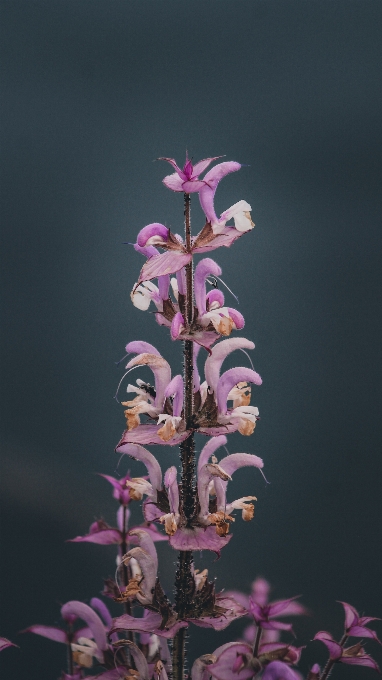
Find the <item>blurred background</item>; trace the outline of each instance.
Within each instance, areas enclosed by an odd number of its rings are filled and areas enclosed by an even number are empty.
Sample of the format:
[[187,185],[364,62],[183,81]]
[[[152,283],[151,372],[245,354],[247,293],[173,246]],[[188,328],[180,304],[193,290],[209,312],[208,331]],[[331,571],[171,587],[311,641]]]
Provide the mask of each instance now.
[[[253,391],[252,403],[259,407],[261,420],[253,437],[231,436],[228,450],[253,452],[264,458],[268,487],[256,471],[238,471],[230,489],[231,499],[252,493],[259,498],[253,523],[235,522],[233,539],[219,561],[202,556],[218,586],[249,591],[251,581],[259,574],[271,581],[275,598],[300,595],[313,616],[295,621],[298,642],[306,645],[318,629],[341,635],[343,616],[338,600],[348,601],[367,615],[382,616],[381,567],[381,108],[382,4],[377,0],[216,0],[187,2],[176,0],[2,0],[2,187],[2,447],[1,633],[21,646],[1,654],[0,667],[3,679],[56,680],[65,666],[64,646],[19,631],[34,623],[53,624],[59,622],[59,606],[70,598],[88,601],[102,590],[102,578],[114,573],[116,548],[64,542],[86,531],[96,516],[113,523],[116,506],[107,483],[96,473],[141,475],[140,463],[118,462],[114,449],[124,428],[123,410],[113,398],[124,364],[116,365],[129,341],[140,338],[153,342],[179,372],[182,352],[150,314],[133,308],[129,295],[144,259],[127,244],[145,224],[158,220],[178,232],[182,227],[182,195],[170,192],[160,183],[170,166],[153,160],[162,155],[184,161],[186,149],[195,160],[222,154],[247,166],[220,183],[215,202],[218,214],[242,198],[251,203],[256,228],[230,248],[213,252],[226,282],[238,296],[246,322],[245,335],[256,342],[253,363],[264,383]],[[190,661],[240,634],[242,622],[219,634],[193,627],[189,647]],[[161,579],[171,595],[175,553],[160,543]],[[302,655],[302,670],[326,657],[323,646],[314,641]],[[334,678],[371,678],[371,670],[339,666]],[[196,197],[191,200],[194,234],[204,223]],[[175,450],[161,450],[163,467],[174,464]],[[382,661],[377,644],[370,642],[367,650]],[[237,353],[228,366],[248,361]],[[140,521],[139,506],[132,513]]]

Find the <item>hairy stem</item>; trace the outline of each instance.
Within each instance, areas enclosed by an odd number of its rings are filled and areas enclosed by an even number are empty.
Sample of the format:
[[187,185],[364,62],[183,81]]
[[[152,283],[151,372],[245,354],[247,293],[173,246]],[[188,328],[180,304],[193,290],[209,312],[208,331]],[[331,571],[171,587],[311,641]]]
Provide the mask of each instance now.
[[[327,680],[329,677],[333,667],[336,662],[335,660],[329,658],[326,665],[320,678],[320,680]],[[339,643],[342,648],[345,644],[348,638],[349,637],[345,634],[344,634]]]
[[[186,526],[190,526],[195,510],[195,459],[194,438],[193,434],[180,445],[180,453],[182,470],[181,474],[180,497],[184,520]],[[175,604],[179,619],[184,619],[190,603],[193,589],[193,576],[192,572],[193,556],[191,551],[179,551],[175,585]],[[187,429],[191,429],[194,408],[193,387],[193,341],[184,341],[184,418]],[[186,629],[181,629],[174,638],[172,659],[173,667],[173,680],[184,680],[186,661]],[[194,308],[193,293],[193,266],[191,261],[186,267],[186,297],[185,304],[186,308],[185,321],[189,327],[192,321]],[[187,250],[191,253],[190,195],[185,193],[184,200],[185,230],[185,241]]]
[[[122,538],[121,547],[122,557],[126,554],[127,550],[127,506],[123,504]],[[130,574],[130,568],[123,563],[123,583],[126,588],[129,582]],[[125,614],[131,615],[131,604],[127,599],[124,603]],[[133,631],[127,631],[127,639],[131,642],[135,642],[135,635]],[[127,651],[127,655],[129,663],[133,663],[133,661],[129,651]]]

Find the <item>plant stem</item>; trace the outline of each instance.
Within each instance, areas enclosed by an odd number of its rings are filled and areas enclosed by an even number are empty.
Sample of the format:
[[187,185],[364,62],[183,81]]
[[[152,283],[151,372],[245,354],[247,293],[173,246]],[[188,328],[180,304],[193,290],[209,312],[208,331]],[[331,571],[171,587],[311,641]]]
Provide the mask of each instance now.
[[[122,535],[122,539],[121,546],[122,557],[126,554],[127,550],[127,506],[123,505]],[[123,577],[123,583],[126,588],[129,581],[129,567],[124,564],[122,569]],[[124,604],[125,613],[131,616],[131,603],[127,600]],[[132,642],[135,642],[135,635],[133,631],[127,631],[127,639]],[[128,660],[131,664],[133,662],[129,650],[127,653]]]
[[[195,459],[194,436],[192,433],[180,446],[180,453],[182,469],[181,473],[180,500],[186,526],[190,526],[195,510]],[[192,551],[179,551],[175,584],[175,604],[179,619],[184,619],[189,606],[192,592],[193,580],[192,568],[193,564],[193,556]],[[193,341],[185,340],[184,346],[184,418],[187,429],[191,429],[194,407],[193,382]],[[185,675],[186,655],[185,649],[186,641],[186,629],[180,629],[174,639],[172,659],[173,667],[173,680],[184,680]],[[193,291],[193,266],[192,261],[186,266],[186,298],[185,302],[186,312],[186,323],[189,327],[192,321],[194,308]],[[185,193],[184,198],[185,232],[185,240],[187,251],[191,252],[190,195]]]
[[[327,680],[331,672],[333,666],[336,662],[337,661],[329,658],[326,665],[320,678],[320,680]],[[345,634],[344,634],[339,643],[341,647],[343,647],[349,637]]]
[[257,658],[258,654],[262,633],[262,627],[259,625],[258,625],[256,633],[256,637],[253,652],[253,656]]

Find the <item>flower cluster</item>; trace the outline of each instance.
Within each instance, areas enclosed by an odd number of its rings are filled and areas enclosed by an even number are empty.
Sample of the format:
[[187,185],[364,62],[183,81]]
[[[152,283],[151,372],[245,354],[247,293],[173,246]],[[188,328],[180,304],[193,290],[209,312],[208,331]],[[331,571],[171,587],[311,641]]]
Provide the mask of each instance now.
[[[240,237],[254,228],[248,202],[240,200],[217,217],[213,201],[219,181],[242,166],[234,161],[218,163],[201,177],[216,157],[194,163],[187,158],[182,170],[173,159],[165,158],[175,170],[162,181],[169,190],[185,193],[185,239],[158,222],[141,228],[133,248],[147,258],[130,296],[135,307],[145,311],[153,304],[157,323],[168,329],[171,341],[184,343],[184,374],[173,375],[170,364],[151,343],[136,339],[125,345],[129,360],[119,386],[130,371],[151,369],[153,385],[139,378],[125,390],[132,398],[122,401],[127,426],[115,451],[145,466],[143,477],[102,475],[112,487],[114,499],[119,503],[115,527],[100,519],[92,523],[88,533],[71,541],[118,546],[116,574],[104,582],[103,596],[123,607],[124,612],[114,619],[104,601],[95,596],[87,603],[72,600],[61,607],[62,626],[32,625],[27,631],[67,645],[68,667],[60,680],[82,680],[91,668],[101,680],[185,680],[185,632],[191,625],[223,631],[234,619],[251,618],[241,640],[221,645],[211,654],[201,656],[192,664],[191,680],[244,680],[257,677],[263,680],[302,680],[297,667],[303,648],[282,640],[281,635],[292,634],[292,624],[278,618],[307,612],[294,598],[269,602],[269,584],[263,579],[256,579],[249,597],[237,591],[218,593],[206,570],[196,570],[192,553],[209,549],[219,556],[232,537],[230,531],[238,510],[246,523],[254,517],[256,496],[252,494],[234,499],[229,496],[233,473],[244,466],[262,474],[263,460],[249,451],[218,456],[230,433],[238,432],[247,437],[252,435],[260,415],[257,407],[251,404],[252,386],[263,384],[248,354],[255,346],[251,340],[232,334],[245,328],[244,316],[236,309],[227,305],[220,287],[222,270],[211,257],[202,257],[193,269],[193,256],[231,245]],[[323,672],[316,663],[309,672],[309,680],[326,680],[336,663],[368,666],[378,671],[377,663],[363,649],[362,642],[346,647],[348,637],[379,639],[367,626],[374,618],[359,616],[355,609],[346,603],[344,636],[338,642],[325,630],[313,637],[325,644],[330,655]],[[173,603],[161,586],[156,543],[162,540],[179,552]],[[180,446],[181,471],[174,462],[167,470],[146,446],[163,445]],[[191,193],[197,193],[207,221],[195,238],[191,235],[189,206]],[[238,349],[250,360],[250,366],[239,366],[223,371],[224,360]],[[143,522],[130,527],[131,503],[142,501]],[[197,433],[208,439],[195,459],[195,437]],[[0,638],[0,650],[15,645],[5,638]],[[200,371],[202,353],[205,365]]]

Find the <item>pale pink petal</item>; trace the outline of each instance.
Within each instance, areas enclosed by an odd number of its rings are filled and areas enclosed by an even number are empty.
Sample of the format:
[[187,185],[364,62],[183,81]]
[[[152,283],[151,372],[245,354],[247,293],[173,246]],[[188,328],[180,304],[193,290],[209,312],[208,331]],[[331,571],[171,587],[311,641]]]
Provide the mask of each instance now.
[[170,279],[169,275],[163,275],[165,276],[160,276],[158,279],[158,284],[160,299],[165,300],[169,299],[169,293]]
[[210,458],[215,452],[219,448],[226,445],[227,439],[225,435],[219,435],[221,436],[214,437],[204,446],[200,453],[198,461],[198,472],[208,463]]
[[224,295],[221,290],[217,289],[213,289],[207,293],[206,298],[209,304],[209,309],[213,303],[218,303],[219,307],[223,307],[224,305]]
[[111,529],[105,529],[92,533],[82,536],[78,536],[73,539],[68,539],[68,542],[85,542],[92,543],[100,545],[108,545],[117,544],[121,543],[121,536],[120,532],[116,529],[109,528]]
[[301,596],[295,596],[284,600],[276,601],[269,605],[268,612],[269,617],[273,617],[279,615],[283,611],[285,615],[285,612],[289,607],[292,602]]
[[[164,242],[168,241],[169,229],[160,223],[151,223],[140,230],[137,237],[137,244],[141,247],[145,247],[148,241],[154,237],[158,237],[158,242],[156,245],[160,245],[159,241]],[[152,243],[148,245],[154,245],[154,243]]]
[[193,249],[193,253],[207,253],[212,251],[220,247],[230,247],[233,243],[236,240],[242,236],[244,232],[239,231],[233,227],[225,227],[219,231],[219,233],[207,244],[203,246],[197,247]]
[[194,180],[187,181],[183,183],[182,190],[186,193],[194,193],[199,192],[201,188],[205,186],[205,182],[201,180],[200,180],[192,179]]
[[186,293],[186,278],[185,269],[183,268],[176,272],[176,277],[178,285],[178,290],[180,294],[185,295]]
[[155,256],[155,255],[159,255],[159,251],[153,246],[146,246],[142,247],[137,244],[133,244],[133,246],[136,252],[138,252],[144,256],[148,259],[149,259]]
[[141,462],[146,466],[148,473],[150,482],[154,490],[158,490],[162,488],[162,473],[160,465],[154,455],[142,446],[135,444],[120,444],[118,446],[118,453],[126,454],[132,458]]
[[68,643],[67,635],[65,631],[59,628],[51,626],[37,624],[31,626],[23,631],[21,632],[28,632],[36,634],[61,643]]
[[191,680],[210,680],[211,676],[209,669],[210,664],[216,661],[216,657],[210,654],[206,654],[198,658],[194,663],[191,670]]
[[170,512],[176,515],[179,511],[179,490],[177,482],[177,470],[174,465],[166,471],[164,478],[164,482],[167,489],[170,507]]
[[268,581],[261,577],[259,577],[252,582],[251,590],[252,594],[253,601],[255,601],[258,605],[263,606],[267,604],[271,587]]
[[171,379],[171,369],[169,363],[162,357],[154,354],[146,353],[138,355],[127,363],[126,369],[141,365],[147,365],[152,371],[155,378],[155,390],[156,394],[154,402],[154,406],[159,409],[161,409],[163,405],[165,397],[165,390]]
[[217,661],[208,667],[209,672],[218,680],[246,680],[253,677],[254,673],[253,669],[249,668],[244,668],[233,674],[233,667],[239,655],[252,655],[252,650],[250,646],[244,643],[236,642],[235,642],[224,645],[213,653],[217,657]]
[[165,637],[166,639],[174,637],[179,629],[188,626],[187,622],[181,621],[177,622],[176,624],[167,629],[161,629],[162,617],[159,613],[149,612],[149,614],[143,618],[136,618],[127,614],[122,615],[114,620],[113,625],[112,632],[126,631],[131,630],[138,632],[146,632],[160,635],[161,637]]
[[154,563],[155,571],[157,571],[158,567],[158,558],[156,549],[152,537],[151,532],[144,528],[135,528],[130,530],[129,535],[130,536],[138,537],[137,538],[139,545],[143,550],[149,554]]
[[211,390],[216,394],[218,382],[219,380],[221,367],[226,357],[232,352],[239,349],[254,349],[255,346],[253,342],[241,337],[237,337],[221,341],[212,350],[212,354],[207,359],[205,363],[205,376],[207,383]]
[[182,330],[184,330],[185,326],[185,322],[183,316],[180,312],[177,312],[174,316],[171,323],[171,327],[170,331],[172,340],[177,340],[179,337]]
[[239,423],[238,419],[235,423],[230,423],[219,426],[209,427],[202,427],[198,429],[198,433],[211,437],[216,437],[223,434],[229,434],[237,431]]
[[216,595],[216,605],[226,609],[226,612],[220,616],[215,617],[209,616],[203,616],[197,619],[188,619],[195,625],[201,627],[212,628],[219,631],[225,629],[233,621],[246,615],[248,611],[232,598],[226,595]]
[[125,349],[128,354],[141,354],[146,353],[153,354],[157,356],[161,356],[158,350],[151,344],[147,342],[143,341],[132,341],[126,345]]
[[257,456],[253,454],[241,453],[234,453],[236,454],[231,454],[223,458],[219,463],[220,467],[222,467],[229,476],[232,476],[235,471],[241,468],[250,466],[262,469],[264,464],[262,459]]
[[102,618],[107,628],[110,628],[112,623],[112,618],[110,613],[106,605],[103,601],[95,597],[90,600],[90,606],[98,612]]
[[328,648],[331,660],[337,660],[341,657],[342,653],[342,648],[340,644],[334,640],[331,634],[325,631],[320,631],[314,636],[313,640],[318,640],[324,643],[327,648]]
[[197,364],[197,359],[200,349],[200,345],[194,342],[193,345],[193,372],[194,388],[194,392],[197,392],[200,388],[200,377]]
[[345,614],[345,630],[358,623],[359,617],[359,615],[356,609],[351,605],[345,602],[339,601],[340,605],[341,603],[344,608]]
[[218,159],[223,157],[224,156],[220,156],[216,157],[213,157],[204,159],[199,161],[193,166],[192,177],[193,178],[194,178],[200,175],[211,163],[212,162]]
[[208,220],[213,224],[218,222],[214,208],[214,197],[216,190],[218,184],[223,177],[232,172],[239,170],[241,166],[239,163],[231,161],[232,162],[224,162],[217,165],[206,174],[204,178],[205,186],[199,191],[199,198],[202,209]]
[[101,620],[91,607],[79,601],[74,600],[66,603],[61,609],[61,614],[64,619],[69,615],[74,615],[84,620],[92,631],[95,642],[100,650],[105,651],[108,647],[106,634],[104,626]]
[[156,160],[163,160],[169,163],[174,169],[178,175],[180,177],[184,180],[188,179],[187,178],[185,174],[179,167],[174,159],[166,157],[161,157]]
[[182,411],[183,405],[183,397],[184,385],[182,376],[179,374],[173,377],[167,386],[165,392],[165,398],[173,397],[173,417],[180,417]]
[[163,275],[175,273],[190,262],[192,258],[192,254],[179,252],[180,251],[169,251],[150,258],[143,266],[138,280],[138,284],[144,281],[153,279]]
[[245,322],[244,318],[240,312],[232,308],[228,307],[229,318],[230,317],[234,323],[237,330],[241,330],[244,326]]
[[231,535],[229,534],[223,537],[218,536],[214,526],[208,526],[206,529],[199,527],[192,529],[182,528],[177,530],[175,534],[169,538],[170,545],[175,549],[185,551],[190,550],[210,550],[219,555],[221,550],[231,540]]
[[[158,425],[152,425],[149,424],[145,425],[141,425],[131,430],[126,430],[116,448],[116,452],[119,453],[122,446],[129,443],[134,444],[147,445],[151,444],[164,445],[163,440],[158,436],[157,432],[162,426],[162,424]],[[169,441],[166,441],[166,445],[174,446],[179,444],[190,436],[191,430],[180,433],[177,431]]]
[[[153,591],[157,576],[157,556],[154,560],[150,554],[140,547],[135,547],[128,551],[129,552],[125,555],[124,564],[128,563],[129,558],[134,558],[138,563],[144,577],[140,584],[140,588],[142,595],[140,593],[136,595],[139,602],[144,605],[152,603]],[[157,554],[154,547],[155,555]]]
[[260,386],[262,382],[260,375],[251,369],[243,367],[238,367],[227,370],[220,378],[216,389],[217,395],[217,402],[219,414],[223,415],[227,413],[227,397],[232,388],[239,382],[244,382],[253,383]]
[[206,280],[210,275],[215,276],[221,276],[222,270],[218,264],[210,258],[203,258],[197,265],[195,269],[194,281],[195,300],[200,316],[203,316],[206,312]]
[[183,192],[184,191],[183,187],[184,181],[177,173],[175,173],[165,177],[162,181],[164,185],[168,188],[173,191],[179,192]]
[[[137,529],[141,530],[141,529],[148,533],[151,537],[154,542],[168,541],[168,536],[160,532],[154,524],[144,524],[134,527],[130,531],[130,533]],[[151,506],[156,507],[151,502],[150,504]],[[145,514],[145,508],[143,508],[144,516]],[[148,504],[147,501],[142,505]],[[161,511],[160,514],[164,514]],[[134,538],[132,535],[132,539]]]

